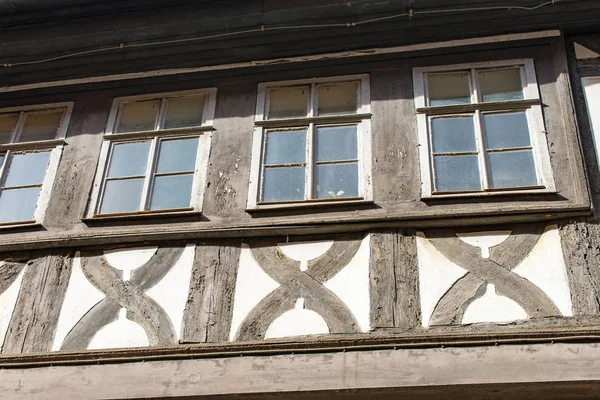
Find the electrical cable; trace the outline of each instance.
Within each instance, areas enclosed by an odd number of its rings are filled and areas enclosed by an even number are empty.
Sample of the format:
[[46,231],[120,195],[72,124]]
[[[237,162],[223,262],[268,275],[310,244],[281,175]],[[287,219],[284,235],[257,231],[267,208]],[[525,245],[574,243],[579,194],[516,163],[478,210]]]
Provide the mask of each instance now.
[[19,66],[40,64],[79,56],[102,53],[117,50],[139,48],[191,42],[236,36],[253,33],[286,30],[320,29],[327,28],[353,27],[397,18],[408,17],[411,19],[415,16],[419,15],[449,13],[471,12],[501,10],[514,10],[533,11],[559,2],[562,0],[550,0],[535,6],[497,6],[431,10],[416,11],[411,9],[407,12],[381,17],[353,22],[324,24],[298,25],[267,27],[263,25],[258,28],[247,29],[233,32],[229,32],[182,39],[178,39],[141,43],[130,43],[132,44],[121,43],[118,45],[69,53],[48,58],[37,60],[12,63],[3,63],[1,66],[6,68]]

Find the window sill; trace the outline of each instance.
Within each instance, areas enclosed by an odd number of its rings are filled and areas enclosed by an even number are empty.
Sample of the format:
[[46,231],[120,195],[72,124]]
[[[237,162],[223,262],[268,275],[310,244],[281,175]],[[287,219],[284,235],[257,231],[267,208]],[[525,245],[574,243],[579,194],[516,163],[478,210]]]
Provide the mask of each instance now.
[[84,223],[89,224],[108,222],[120,222],[131,221],[160,219],[171,218],[183,218],[188,217],[190,218],[203,216],[200,211],[196,211],[192,208],[186,208],[184,209],[176,209],[156,211],[149,211],[129,213],[98,214],[91,217],[83,218],[81,219]]
[[375,201],[360,199],[334,200],[316,200],[304,202],[274,203],[265,203],[259,204],[254,207],[245,209],[246,213],[259,213],[263,211],[285,211],[328,208],[342,208],[352,206],[356,207],[373,205]]
[[544,195],[557,195],[558,191],[542,188],[535,188],[537,189],[500,191],[457,193],[438,194],[434,194],[427,196],[421,196],[421,200],[425,202],[440,199],[460,199],[497,197],[512,196],[516,196],[533,195],[537,196]]
[[11,230],[21,229],[26,228],[37,228],[42,227],[42,224],[35,221],[36,220],[32,220],[30,221],[22,221],[10,222],[0,223],[0,231]]

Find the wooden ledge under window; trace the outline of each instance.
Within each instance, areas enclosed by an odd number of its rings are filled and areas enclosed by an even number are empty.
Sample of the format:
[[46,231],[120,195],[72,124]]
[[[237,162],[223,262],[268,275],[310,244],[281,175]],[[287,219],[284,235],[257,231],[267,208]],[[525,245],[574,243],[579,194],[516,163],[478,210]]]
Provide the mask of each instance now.
[[312,210],[338,208],[347,208],[352,207],[361,208],[375,205],[374,201],[360,198],[348,198],[350,199],[338,200],[332,200],[328,199],[320,200],[315,200],[303,202],[289,202],[267,203],[258,203],[255,207],[246,209],[245,211],[251,214],[265,212],[269,212],[303,210]]
[[25,229],[34,228],[38,228],[42,227],[42,224],[34,220],[30,220],[26,221],[6,222],[0,223],[0,231],[11,230]]
[[433,194],[429,196],[421,196],[420,201],[427,202],[438,200],[442,200],[446,199],[450,200],[486,198],[513,196],[550,196],[554,196],[560,193],[556,191],[547,189],[542,186],[529,189],[506,190],[498,191],[470,192],[462,192]]
[[153,211],[145,211],[121,213],[103,214],[97,214],[92,217],[82,218],[82,221],[88,225],[99,224],[107,222],[147,221],[158,219],[196,219],[201,217],[202,213],[191,208],[182,208],[180,209],[159,210]]

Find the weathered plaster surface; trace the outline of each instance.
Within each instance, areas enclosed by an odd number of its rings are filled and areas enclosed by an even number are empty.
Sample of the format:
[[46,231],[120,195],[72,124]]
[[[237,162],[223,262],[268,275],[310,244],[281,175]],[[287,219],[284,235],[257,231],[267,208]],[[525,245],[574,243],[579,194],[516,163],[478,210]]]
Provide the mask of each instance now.
[[[23,269],[13,283],[2,293],[0,293],[0,350],[1,350],[9,325],[17,300],[26,268]],[[5,262],[0,262],[0,269],[4,263]]]

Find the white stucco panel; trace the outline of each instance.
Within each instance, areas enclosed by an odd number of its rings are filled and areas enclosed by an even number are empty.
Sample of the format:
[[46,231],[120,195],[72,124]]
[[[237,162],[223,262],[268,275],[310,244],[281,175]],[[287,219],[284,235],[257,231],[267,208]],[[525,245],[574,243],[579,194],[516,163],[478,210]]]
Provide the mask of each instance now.
[[466,309],[462,320],[462,324],[467,324],[481,322],[488,322],[497,323],[508,322],[518,320],[527,319],[528,315],[519,304],[507,297],[498,294],[494,285],[489,283],[485,286],[483,295],[474,300]]
[[556,225],[548,226],[536,245],[525,260],[512,271],[525,278],[543,290],[550,298],[564,316],[573,316],[571,297],[558,228]]
[[103,299],[105,295],[89,282],[81,270],[81,264],[80,253],[77,252],[73,261],[72,271],[65,297],[62,305],[52,350],[58,351],[67,335],[75,325],[92,307]]
[[195,245],[187,245],[180,258],[161,281],[153,287],[146,291],[146,294],[157,302],[165,311],[168,315],[173,325],[178,336],[177,339],[181,338],[181,331],[184,311],[189,291],[190,282],[194,260],[195,250]]
[[265,297],[280,285],[261,269],[254,259],[247,245],[243,245],[241,251],[237,276],[233,310],[232,321],[230,332],[230,340],[234,340],[235,336],[240,325],[251,310]]
[[367,332],[370,328],[370,286],[369,273],[370,251],[370,235],[367,235],[363,240],[357,252],[348,265],[332,278],[323,285],[336,294],[348,307],[356,319],[362,332]]
[[439,300],[457,280],[466,274],[466,270],[453,263],[440,253],[420,231],[416,237],[419,272],[419,284],[422,320],[422,326],[427,328],[432,313]]
[[[14,281],[4,292],[0,294],[0,350],[2,348],[11,318],[14,311],[20,290],[23,277],[27,266],[25,266]],[[0,262],[0,269],[4,263],[5,262]]]

